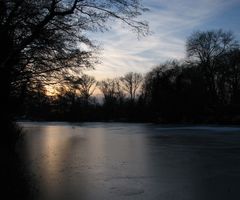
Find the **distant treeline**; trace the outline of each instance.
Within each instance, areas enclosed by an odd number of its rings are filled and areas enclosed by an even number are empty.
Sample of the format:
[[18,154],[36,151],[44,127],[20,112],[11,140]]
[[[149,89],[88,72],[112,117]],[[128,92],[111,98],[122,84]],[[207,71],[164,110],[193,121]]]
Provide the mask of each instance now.
[[[79,77],[66,77],[64,85],[59,86],[57,96],[52,96],[46,95],[46,88],[40,83],[32,84],[24,93],[24,102],[20,108],[18,116],[24,119],[41,120],[93,121],[131,121],[148,122],[171,123],[240,123],[240,53],[239,42],[235,40],[234,35],[230,32],[225,32],[221,30],[215,30],[213,31],[195,32],[187,39],[186,46],[186,59],[181,61],[172,60],[157,66],[145,75],[131,72],[122,77],[97,82],[94,77],[83,75]],[[104,95],[101,103],[92,93],[96,87]]]

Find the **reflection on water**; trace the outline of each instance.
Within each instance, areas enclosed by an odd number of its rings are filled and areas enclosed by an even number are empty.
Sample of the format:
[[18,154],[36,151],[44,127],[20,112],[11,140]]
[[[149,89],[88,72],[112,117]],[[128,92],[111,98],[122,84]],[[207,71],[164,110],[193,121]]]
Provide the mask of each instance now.
[[21,146],[21,153],[34,190],[34,199],[49,200],[81,199],[85,200],[106,199],[112,200],[125,199],[161,199],[165,200],[194,199],[239,199],[238,189],[240,185],[240,128],[217,127],[161,127],[156,125],[144,124],[101,123],[68,124],[64,123],[21,123],[26,131]]

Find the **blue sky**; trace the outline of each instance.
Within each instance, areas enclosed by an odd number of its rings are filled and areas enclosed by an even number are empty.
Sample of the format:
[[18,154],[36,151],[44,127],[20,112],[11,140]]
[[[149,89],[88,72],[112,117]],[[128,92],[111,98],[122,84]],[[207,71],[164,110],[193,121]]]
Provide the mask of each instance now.
[[240,0],[143,0],[142,4],[151,10],[142,16],[143,20],[148,20],[152,34],[148,36],[138,39],[135,33],[132,32],[120,23],[115,23],[109,32],[101,33],[95,33],[91,36],[100,44],[102,49],[100,55],[100,63],[96,65],[95,70],[88,71],[87,73],[96,77],[97,80],[101,80],[105,78],[111,78],[121,76],[128,72],[135,71],[133,72],[145,73],[149,71],[155,66],[168,60],[173,59],[184,59],[185,55],[185,46],[186,38],[192,33],[197,30],[207,30],[218,29],[220,28],[227,31],[232,31],[240,42]]

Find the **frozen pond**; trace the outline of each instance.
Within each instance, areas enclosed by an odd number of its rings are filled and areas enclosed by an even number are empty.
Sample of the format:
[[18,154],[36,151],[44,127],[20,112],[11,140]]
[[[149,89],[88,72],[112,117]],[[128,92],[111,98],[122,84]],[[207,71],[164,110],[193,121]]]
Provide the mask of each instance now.
[[150,200],[203,200],[240,199],[240,128],[234,127],[217,127],[209,126],[175,127],[146,124],[108,123],[25,123],[21,123],[25,130],[24,139],[20,145],[20,149],[34,193],[34,199],[45,200],[119,200],[127,199]]

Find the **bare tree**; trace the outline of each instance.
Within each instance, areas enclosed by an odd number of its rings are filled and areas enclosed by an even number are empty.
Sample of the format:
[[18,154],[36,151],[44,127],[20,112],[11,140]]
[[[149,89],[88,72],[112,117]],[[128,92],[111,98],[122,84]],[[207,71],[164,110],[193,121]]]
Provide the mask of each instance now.
[[74,96],[76,98],[81,97],[85,104],[89,104],[89,100],[96,88],[97,83],[96,79],[92,76],[91,76],[84,74],[81,76],[66,76],[65,79],[65,86],[69,92],[71,92]]
[[213,101],[216,103],[218,100],[218,94],[217,83],[219,68],[218,69],[219,64],[218,62],[222,56],[229,52],[238,47],[238,45],[234,38],[233,34],[230,32],[225,32],[221,30],[215,30],[211,31],[201,32],[199,31],[194,33],[188,38],[186,46],[187,56],[195,62],[197,62],[201,68],[206,80],[207,85],[209,92],[212,96]]
[[122,86],[124,91],[130,96],[130,100],[133,101],[136,99],[136,95],[137,91],[138,90],[143,79],[143,76],[141,75],[142,74],[136,73],[131,72],[126,74],[122,77],[121,78]]
[[90,96],[92,96],[92,95],[96,88],[96,83],[97,83],[95,78],[92,76],[90,76],[85,74],[81,76],[80,81],[78,86],[78,90],[79,90],[81,96],[87,101],[89,100]]
[[115,97],[116,90],[114,81],[111,79],[105,79],[107,80],[103,80],[98,83],[99,88],[102,93],[103,93],[105,102],[109,101],[113,101],[113,100]]
[[121,89],[120,82],[118,78],[114,78],[116,79],[106,79],[98,83],[98,84],[100,90],[103,94],[104,95],[104,99],[105,103],[109,104],[114,103],[114,102],[123,100],[124,96],[124,95]]
[[57,80],[69,73],[74,73],[85,67],[92,67],[95,62],[94,53],[96,47],[90,39],[85,34],[90,31],[108,30],[107,22],[111,20],[120,20],[139,33],[145,34],[148,28],[146,22],[135,20],[145,10],[138,0],[123,0],[119,1],[105,0],[98,1],[86,0],[43,0],[39,1],[31,0],[0,0],[0,50],[1,54],[0,59],[0,89],[3,95],[7,99],[1,104],[6,105],[13,90],[18,91],[23,82],[30,82],[35,80],[45,82],[53,79]]
[[73,87],[79,92],[80,96],[84,101],[84,102],[88,104],[89,100],[89,99],[92,95],[96,88],[96,85],[97,83],[94,77],[93,76],[89,76],[85,74],[79,78],[75,80]]

